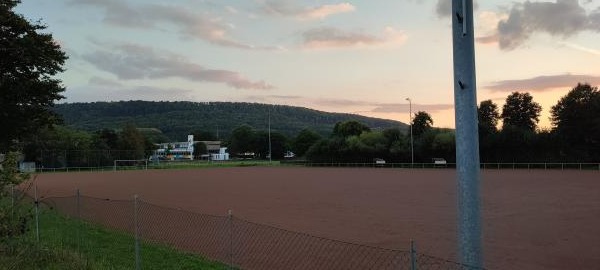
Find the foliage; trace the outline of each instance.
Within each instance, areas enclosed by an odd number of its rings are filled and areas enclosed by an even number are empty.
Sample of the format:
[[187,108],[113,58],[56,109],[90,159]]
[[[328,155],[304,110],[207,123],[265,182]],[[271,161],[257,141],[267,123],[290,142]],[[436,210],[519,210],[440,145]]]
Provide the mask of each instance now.
[[497,125],[500,118],[500,114],[499,114],[497,105],[490,100],[486,100],[481,102],[478,108],[478,119],[479,135],[486,135],[493,134],[497,132]]
[[420,136],[432,128],[433,124],[433,120],[430,115],[426,112],[422,111],[418,111],[420,112],[415,113],[412,124],[412,131],[414,136]]
[[503,129],[504,129],[510,126],[530,131],[535,131],[538,122],[541,110],[541,106],[536,102],[533,101],[533,97],[528,93],[514,92],[507,97],[506,102],[503,107],[503,110],[501,115],[503,120]]
[[20,1],[16,0],[0,0],[0,95],[0,126],[4,127],[0,135],[0,152],[3,152],[14,146],[15,141],[20,142],[27,138],[30,134],[35,134],[39,129],[57,122],[59,117],[49,109],[54,105],[54,101],[62,99],[61,92],[65,91],[61,85],[61,81],[51,77],[63,71],[63,65],[67,57],[51,34],[40,32],[47,28],[43,24],[30,22],[13,10]]
[[303,129],[295,138],[292,144],[293,145],[292,149],[294,153],[298,156],[304,156],[310,147],[314,144],[319,140],[321,139],[321,136],[315,132],[310,129]]
[[65,124],[70,127],[91,132],[106,128],[116,130],[128,123],[134,123],[137,127],[148,128],[158,128],[172,142],[191,134],[200,135],[196,140],[201,140],[204,132],[209,132],[222,140],[229,137],[234,129],[244,124],[250,125],[258,130],[266,130],[268,126],[268,115],[266,111],[270,110],[271,118],[271,128],[289,137],[296,136],[302,129],[309,128],[321,136],[329,136],[335,124],[339,122],[354,120],[359,121],[374,129],[383,129],[393,127],[404,128],[408,125],[395,121],[373,118],[356,115],[325,112],[304,108],[280,105],[249,103],[217,102],[204,103],[182,102],[119,101],[114,102],[73,103],[55,105],[55,111],[64,118]]
[[199,143],[194,144],[194,151],[193,156],[194,154],[194,159],[198,159],[203,155],[208,153],[207,146],[204,142],[197,142]]
[[586,160],[592,161],[600,159],[600,92],[597,87],[593,87],[588,84],[579,84],[566,95],[560,99],[556,105],[551,108],[551,118],[554,130],[569,146],[562,149],[565,152],[569,152],[573,155],[577,155]]
[[21,207],[23,195],[14,194],[14,190],[19,185],[23,183],[29,179],[29,175],[25,174],[19,173],[18,168],[19,153],[15,152],[8,152],[0,164],[0,251],[6,248],[12,239],[25,233],[27,225],[31,218],[27,210]]
[[336,123],[333,129],[333,136],[337,136],[345,138],[351,136],[357,136],[363,133],[364,132],[370,132],[370,128],[364,124],[361,123],[357,121],[351,120],[353,121],[348,121],[340,122]]
[[229,140],[229,147],[228,149],[230,153],[235,155],[243,153],[252,152],[255,148],[256,135],[254,130],[251,126],[247,125],[243,125],[235,129],[234,129]]

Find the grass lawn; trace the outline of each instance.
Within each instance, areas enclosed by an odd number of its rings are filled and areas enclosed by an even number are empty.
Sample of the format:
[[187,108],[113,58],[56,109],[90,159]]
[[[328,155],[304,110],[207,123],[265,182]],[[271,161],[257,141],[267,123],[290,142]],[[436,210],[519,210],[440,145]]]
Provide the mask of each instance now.
[[[135,258],[134,237],[127,233],[106,229],[100,226],[65,217],[50,209],[43,209],[39,214],[40,242],[36,242],[35,225],[35,218],[29,224],[29,230],[25,236],[10,239],[4,247],[0,245],[0,269],[131,269],[135,269]],[[140,249],[141,269],[227,269],[226,265],[208,260],[194,254],[187,254],[168,247],[154,244],[142,243]]]

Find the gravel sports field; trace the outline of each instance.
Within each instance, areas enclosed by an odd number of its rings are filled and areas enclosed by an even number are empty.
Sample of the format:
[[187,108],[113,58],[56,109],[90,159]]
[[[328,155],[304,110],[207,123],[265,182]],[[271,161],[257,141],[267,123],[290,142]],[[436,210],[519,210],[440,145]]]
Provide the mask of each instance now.
[[[343,241],[395,249],[407,249],[411,239],[415,240],[418,252],[452,260],[456,259],[456,188],[455,171],[450,169],[421,170],[370,168],[243,167],[202,169],[129,171],[84,173],[51,173],[38,175],[36,181],[41,197],[72,196],[77,188],[86,196],[115,199],[132,199],[135,193],[146,202],[201,213],[225,216],[230,208],[237,217],[290,230]],[[600,171],[552,170],[484,170],[481,175],[484,254],[485,267],[489,269],[600,269]]]

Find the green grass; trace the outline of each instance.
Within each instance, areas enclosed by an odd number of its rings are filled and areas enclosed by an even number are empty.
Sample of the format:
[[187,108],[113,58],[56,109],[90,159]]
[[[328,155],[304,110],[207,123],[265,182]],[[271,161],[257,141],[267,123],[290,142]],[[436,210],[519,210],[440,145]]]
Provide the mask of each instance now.
[[[40,212],[40,242],[35,241],[34,219],[30,223],[30,230],[26,236],[11,241],[11,250],[0,250],[0,269],[135,269],[135,260],[134,237],[128,233],[107,229],[100,226],[65,217],[52,210],[47,209]],[[141,269],[227,269],[226,265],[208,260],[194,254],[185,253],[166,246],[154,244],[141,243]]]

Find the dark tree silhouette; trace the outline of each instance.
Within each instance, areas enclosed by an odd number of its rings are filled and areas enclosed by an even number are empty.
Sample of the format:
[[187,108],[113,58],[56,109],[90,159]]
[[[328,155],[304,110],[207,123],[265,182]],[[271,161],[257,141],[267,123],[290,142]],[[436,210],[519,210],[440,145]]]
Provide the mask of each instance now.
[[497,125],[500,118],[500,114],[499,114],[497,105],[490,100],[486,100],[481,102],[478,108],[479,135],[483,135],[488,134],[492,134],[497,132]]
[[503,129],[510,126],[530,131],[535,131],[539,118],[541,110],[541,106],[536,102],[533,101],[533,97],[528,93],[514,92],[507,97],[506,102],[503,107],[502,115],[503,123]]
[[60,80],[51,77],[63,71],[63,65],[67,57],[51,34],[40,32],[47,27],[39,23],[31,23],[13,10],[20,1],[16,0],[0,0],[0,126],[4,129],[0,133],[0,152],[5,151],[17,141],[25,140],[29,135],[34,134],[43,127],[59,122],[58,116],[50,110],[54,102],[63,98],[61,94],[64,90]]
[[418,111],[415,115],[412,122],[413,126],[412,128],[413,130],[413,135],[418,137],[425,133],[427,131],[431,129],[433,125],[433,120],[430,115],[426,112],[422,111]]

